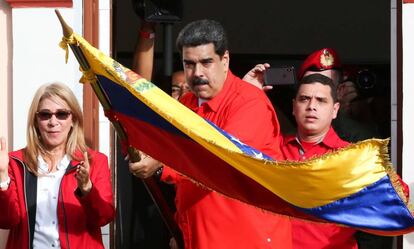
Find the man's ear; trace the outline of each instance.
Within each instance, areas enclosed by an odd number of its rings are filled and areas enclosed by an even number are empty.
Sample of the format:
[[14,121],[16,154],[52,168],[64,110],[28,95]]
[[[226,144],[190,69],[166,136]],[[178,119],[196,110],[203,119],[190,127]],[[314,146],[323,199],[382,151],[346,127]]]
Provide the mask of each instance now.
[[293,110],[295,110],[294,106],[295,104],[295,100],[293,97],[292,102],[292,108],[293,106],[292,111],[292,115],[295,116],[295,111]]
[[230,51],[226,50],[222,57],[222,59],[221,59],[224,66],[226,70],[227,71],[229,67],[229,63],[230,59],[229,52]]
[[338,112],[340,108],[340,104],[341,103],[338,102],[334,103],[334,104],[332,116],[332,119],[335,119],[337,116]]

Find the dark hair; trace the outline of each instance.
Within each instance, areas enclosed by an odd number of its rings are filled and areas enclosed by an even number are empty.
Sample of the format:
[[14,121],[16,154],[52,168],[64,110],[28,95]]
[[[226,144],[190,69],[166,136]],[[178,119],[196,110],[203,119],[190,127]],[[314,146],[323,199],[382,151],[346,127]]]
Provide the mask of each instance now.
[[215,49],[215,53],[219,55],[220,57],[224,55],[225,51],[228,50],[228,46],[227,37],[224,29],[222,25],[218,22],[214,20],[202,19],[204,20],[200,20],[194,21],[186,25],[179,33],[176,42],[176,46],[181,54],[183,47],[194,47],[211,43],[213,43]]
[[337,89],[336,84],[334,84],[333,80],[326,76],[318,73],[314,73],[306,76],[302,78],[297,86],[296,91],[296,95],[301,85],[306,84],[321,83],[319,84],[327,85],[330,87],[331,91],[331,95],[333,99],[334,102],[338,102],[337,93]]

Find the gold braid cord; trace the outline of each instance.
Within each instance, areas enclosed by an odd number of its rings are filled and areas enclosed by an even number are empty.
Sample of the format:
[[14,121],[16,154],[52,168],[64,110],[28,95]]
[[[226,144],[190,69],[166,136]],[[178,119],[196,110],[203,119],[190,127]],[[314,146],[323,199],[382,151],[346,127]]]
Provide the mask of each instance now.
[[[63,37],[59,44],[60,47],[64,50],[65,50],[65,60],[66,64],[68,62],[69,50],[68,45],[78,44],[77,40],[73,37],[75,36],[71,34],[69,38]],[[82,73],[83,75],[79,81],[79,82],[84,83],[94,83],[96,80],[96,76],[94,72],[91,69],[84,71],[81,66],[79,69]]]
[[96,76],[92,69],[87,70],[83,70],[80,66],[79,70],[83,73],[83,75],[79,81],[79,82],[84,84],[87,83],[91,84],[96,82]]
[[68,45],[75,44],[78,42],[75,40],[73,35],[72,34],[69,38],[63,37],[59,44],[60,47],[64,50],[65,50],[65,61],[67,64],[69,53]]

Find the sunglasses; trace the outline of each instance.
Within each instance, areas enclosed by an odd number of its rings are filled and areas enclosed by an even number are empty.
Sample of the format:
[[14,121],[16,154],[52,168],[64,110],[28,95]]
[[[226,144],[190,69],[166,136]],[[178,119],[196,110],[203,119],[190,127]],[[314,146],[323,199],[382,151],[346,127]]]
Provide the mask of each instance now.
[[65,110],[59,110],[55,112],[47,111],[48,110],[44,110],[36,112],[36,114],[39,119],[43,121],[51,119],[53,115],[59,120],[65,120],[71,115],[71,111]]

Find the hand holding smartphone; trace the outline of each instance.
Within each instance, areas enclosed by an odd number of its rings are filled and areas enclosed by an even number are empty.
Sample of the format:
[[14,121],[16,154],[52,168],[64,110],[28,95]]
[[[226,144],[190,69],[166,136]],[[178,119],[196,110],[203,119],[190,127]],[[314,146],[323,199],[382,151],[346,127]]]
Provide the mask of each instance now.
[[281,67],[272,67],[267,69],[264,73],[264,85],[291,85],[296,84],[296,75],[295,68],[292,66],[285,66]]

